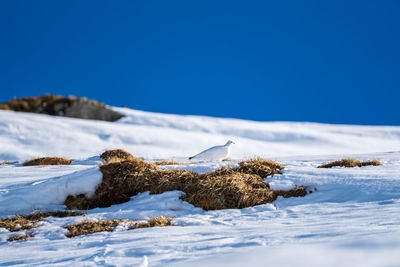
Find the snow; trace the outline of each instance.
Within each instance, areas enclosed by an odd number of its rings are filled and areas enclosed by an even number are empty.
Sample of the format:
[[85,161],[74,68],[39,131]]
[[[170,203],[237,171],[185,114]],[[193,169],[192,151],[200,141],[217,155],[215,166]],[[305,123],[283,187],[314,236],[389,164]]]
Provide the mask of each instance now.
[[[184,165],[161,166],[161,168],[186,169],[201,173],[225,166],[237,166],[238,161],[255,156],[270,158],[284,164],[283,174],[265,178],[273,189],[290,189],[298,185],[305,185],[314,192],[302,198],[279,198],[273,203],[242,209],[205,211],[179,199],[183,192],[173,191],[153,196],[146,192],[135,196],[128,202],[106,208],[89,209],[87,216],[60,218],[49,217],[43,220],[41,227],[33,229],[34,236],[26,241],[6,242],[14,234],[0,227],[0,265],[43,266],[218,266],[222,265],[237,266],[294,266],[395,266],[400,264],[398,253],[400,246],[400,127],[336,125],[310,123],[264,122],[152,113],[121,108],[114,108],[127,116],[116,123],[55,117],[45,115],[0,111],[0,161],[11,160],[17,162],[0,166],[0,218],[35,210],[64,210],[63,201],[68,194],[92,194],[97,184],[102,181],[98,165],[103,161],[97,156],[106,149],[122,148],[151,162],[161,159],[177,160],[188,163]],[[121,225],[113,232],[105,232],[71,238],[66,237],[65,225],[89,219],[120,219],[143,220],[162,215],[173,217],[174,227],[127,230],[127,225]],[[236,140],[231,152],[231,160],[227,162],[202,162],[190,165],[187,157],[212,145],[225,142],[230,139]],[[383,166],[322,169],[316,168],[320,163],[351,156],[360,160],[378,158]],[[62,156],[74,159],[70,166],[43,166],[23,167],[21,162],[37,156]]]
[[216,144],[222,144],[229,140],[234,140],[235,144],[230,156],[234,159],[240,159],[258,156],[267,157],[315,155],[335,155],[400,151],[400,127],[365,126],[334,125],[311,123],[266,122],[257,122],[233,119],[224,119],[195,116],[184,116],[161,114],[131,110],[126,108],[113,108],[127,116],[116,123],[50,116],[41,114],[21,113],[0,110],[0,160],[26,160],[34,157],[55,155],[79,159],[84,159],[101,153],[105,149],[118,148],[122,147],[140,157],[144,157],[148,159],[172,159],[176,158],[185,159]]
[[[10,211],[19,213],[35,209],[42,209],[47,207],[47,205],[62,205],[67,196],[71,194],[74,195],[85,194],[89,196],[93,195],[95,190],[96,186],[100,184],[102,180],[102,176],[98,166],[85,167],[77,166],[73,166],[73,168],[56,166],[35,166],[31,167],[14,167],[11,175],[5,179],[0,179],[0,212]],[[50,173],[55,169],[60,169],[63,168],[77,170],[71,173],[49,179],[44,179],[40,177],[40,173],[48,172]],[[18,181],[20,169],[24,173],[29,172],[32,178],[24,183],[21,181],[16,184],[9,184],[14,175]]]

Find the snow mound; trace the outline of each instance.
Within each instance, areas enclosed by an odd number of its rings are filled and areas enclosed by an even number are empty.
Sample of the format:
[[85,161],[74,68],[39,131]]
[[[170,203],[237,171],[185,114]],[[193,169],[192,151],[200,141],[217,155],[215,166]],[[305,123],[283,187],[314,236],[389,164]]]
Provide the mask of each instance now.
[[[21,183],[17,185],[1,186],[0,197],[0,214],[7,211],[16,213],[36,209],[47,209],[52,207],[56,208],[56,205],[61,205],[57,208],[62,208],[62,205],[67,196],[71,194],[75,195],[80,194],[85,194],[89,196],[93,195],[96,187],[102,180],[102,175],[98,166],[91,167],[73,172],[69,174],[49,179],[34,181],[29,181],[25,183]],[[19,169],[23,168],[23,171],[31,171],[34,177],[34,172],[46,172],[46,167],[16,167]]]

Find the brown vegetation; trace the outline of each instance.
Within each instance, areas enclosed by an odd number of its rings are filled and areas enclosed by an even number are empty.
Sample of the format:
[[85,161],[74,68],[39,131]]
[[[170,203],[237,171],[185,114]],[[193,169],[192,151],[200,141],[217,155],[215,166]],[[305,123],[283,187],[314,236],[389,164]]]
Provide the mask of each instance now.
[[144,222],[140,222],[135,224],[128,228],[129,230],[134,229],[141,228],[158,227],[173,226],[173,224],[171,222],[172,218],[170,217],[161,216],[159,217],[154,217],[149,220],[150,221]]
[[352,158],[346,158],[336,161],[325,163],[317,167],[319,168],[323,168],[342,167],[355,167],[370,166],[368,165],[374,166],[378,166],[382,165],[380,161],[376,159],[371,160],[362,162],[354,159]]
[[7,241],[12,242],[12,241],[25,240],[31,237],[33,237],[33,235],[31,234],[26,234],[24,235],[15,235],[7,239]]
[[[125,219],[113,220],[103,219],[104,220],[97,221],[89,220],[79,223],[67,225],[68,226],[64,227],[70,231],[65,235],[70,238],[76,236],[90,234],[98,232],[112,232],[119,224],[131,222],[131,220]],[[157,227],[174,226],[171,222],[172,218],[163,216],[153,217],[149,221],[145,222],[139,222],[134,224],[127,229],[129,230],[141,228]]]
[[0,162],[0,166],[1,165],[11,164],[13,162],[11,161],[2,161],[4,162]]
[[[104,176],[102,182],[97,188],[93,197],[88,198],[84,195],[68,196],[64,203],[68,209],[78,209],[85,210],[100,207],[105,207],[129,201],[131,196],[148,191],[152,194],[159,194],[167,191],[180,190],[186,194],[180,198],[198,207],[208,210],[235,208],[243,208],[272,202],[280,195],[284,195],[283,192],[271,190],[263,178],[279,173],[283,166],[276,162],[259,158],[238,163],[240,167],[228,168],[222,168],[212,172],[200,174],[185,170],[159,169],[155,163],[148,163],[141,159],[130,155],[128,160],[106,162],[99,167]],[[293,197],[297,191],[301,197],[306,191],[300,187],[292,193]]]
[[106,231],[111,232],[117,226],[121,223],[130,221],[126,219],[119,220],[115,220],[117,219],[111,220],[104,219],[99,221],[88,220],[80,223],[67,225],[68,226],[64,227],[70,231],[65,235],[70,238],[76,236],[90,234],[98,232],[102,232]]
[[36,158],[28,161],[23,164],[25,166],[31,166],[50,165],[70,165],[72,161],[68,159],[59,157],[44,157],[42,158]]
[[[285,198],[294,197],[303,197],[308,194],[307,193],[306,189],[308,189],[304,186],[298,186],[295,188],[287,191],[283,190],[277,190],[273,191],[279,196],[281,196]],[[310,193],[312,193],[312,190],[310,190]],[[315,191],[317,190],[315,187]]]
[[190,162],[192,163],[182,163],[174,161],[164,160],[160,161],[157,161],[153,163],[157,165],[180,165],[193,164],[195,163]]
[[40,96],[19,98],[15,98],[9,101],[0,104],[0,109],[22,112],[42,113],[50,115],[71,117],[78,118],[99,120],[112,121],[120,119],[123,115],[106,107],[104,103],[99,102],[86,99],[88,98],[79,98],[72,96],[65,97],[47,94],[48,95]]
[[30,220],[22,216],[17,215],[17,216],[10,218],[6,218],[0,219],[0,228],[5,228],[12,232],[14,232],[22,230],[26,230],[38,227],[34,224],[39,221],[37,220]]
[[52,115],[56,115],[58,114],[53,114],[55,106],[59,105],[61,106],[70,104],[75,101],[79,101],[88,103],[95,106],[105,107],[104,103],[99,102],[90,100],[86,98],[79,98],[72,96],[65,97],[63,96],[59,96],[49,94],[42,96],[29,97],[19,98],[15,98],[4,103],[0,103],[0,109],[17,111],[28,112],[40,113],[44,113]]
[[81,216],[86,214],[80,212],[70,211],[45,212],[40,211],[26,215],[19,215],[12,217],[0,219],[0,228],[5,228],[12,232],[14,232],[22,230],[26,230],[39,227],[36,224],[36,223],[50,216],[55,217]]
[[126,151],[122,149],[116,149],[112,150],[107,150],[100,155],[101,158],[107,162],[118,162],[126,160],[134,160],[135,158],[133,155]]

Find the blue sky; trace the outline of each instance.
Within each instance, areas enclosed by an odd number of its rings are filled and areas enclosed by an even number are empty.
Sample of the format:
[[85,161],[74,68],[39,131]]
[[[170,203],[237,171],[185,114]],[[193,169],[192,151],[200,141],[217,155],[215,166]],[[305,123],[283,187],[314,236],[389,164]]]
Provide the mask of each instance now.
[[113,105],[158,112],[240,118],[263,121],[304,121],[357,124],[400,125],[399,107],[400,89],[400,1],[177,1],[0,1],[0,102],[15,97],[40,95],[47,93],[83,96]]

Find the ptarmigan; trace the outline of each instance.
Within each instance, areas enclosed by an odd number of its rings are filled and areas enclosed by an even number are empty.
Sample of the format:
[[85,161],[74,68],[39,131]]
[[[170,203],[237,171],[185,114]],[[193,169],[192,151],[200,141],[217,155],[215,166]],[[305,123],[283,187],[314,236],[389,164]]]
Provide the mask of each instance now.
[[230,146],[235,143],[234,142],[230,140],[224,145],[216,146],[215,146],[205,150],[194,156],[190,157],[189,156],[189,160],[194,160],[213,161],[221,161],[229,156],[230,152]]

